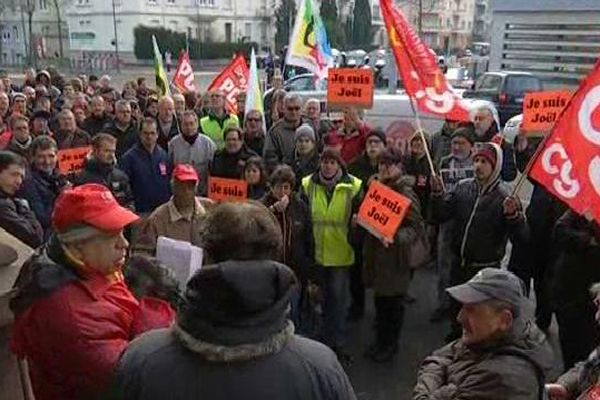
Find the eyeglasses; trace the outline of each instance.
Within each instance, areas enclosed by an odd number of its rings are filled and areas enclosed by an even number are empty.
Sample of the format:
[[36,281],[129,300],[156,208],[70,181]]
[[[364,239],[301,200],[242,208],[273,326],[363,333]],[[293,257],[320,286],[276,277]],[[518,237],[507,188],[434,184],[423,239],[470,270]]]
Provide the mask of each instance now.
[[298,106],[296,107],[287,107],[287,110],[292,111],[298,111],[302,108]]
[[261,118],[246,118],[246,121],[253,122],[260,122],[261,120]]

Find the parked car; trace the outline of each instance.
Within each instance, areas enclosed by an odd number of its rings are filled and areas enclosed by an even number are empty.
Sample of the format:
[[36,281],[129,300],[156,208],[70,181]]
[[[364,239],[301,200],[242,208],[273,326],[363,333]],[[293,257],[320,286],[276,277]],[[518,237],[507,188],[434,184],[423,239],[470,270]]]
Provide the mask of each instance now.
[[[373,106],[371,110],[365,110],[365,119],[373,126],[379,126],[385,129],[394,122],[401,121],[414,122],[414,115],[410,101],[404,90],[399,90],[393,94],[388,93],[387,85],[383,87],[376,87]],[[327,79],[315,82],[314,75],[310,74],[302,74],[288,80],[284,84],[284,90],[296,93],[305,101],[311,98],[319,99],[321,106],[321,111],[328,118],[335,120],[342,118],[340,112],[333,112],[327,108]],[[432,115],[421,113],[421,118],[424,129],[430,132],[434,132],[440,129],[443,123],[442,119]],[[269,89],[265,94],[266,95],[273,89]]]
[[479,77],[475,83],[473,88],[464,92],[462,97],[476,99],[487,100],[494,103],[499,113],[501,125],[504,125],[510,118],[521,113],[522,111],[525,94],[529,92],[534,92],[543,90],[541,79],[535,75],[525,72],[510,72],[488,72]]

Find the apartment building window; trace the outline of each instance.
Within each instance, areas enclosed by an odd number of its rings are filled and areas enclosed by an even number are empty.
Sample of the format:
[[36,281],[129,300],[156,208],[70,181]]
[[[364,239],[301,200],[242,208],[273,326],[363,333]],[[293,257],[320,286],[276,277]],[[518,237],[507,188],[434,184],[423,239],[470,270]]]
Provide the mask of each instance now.
[[150,4],[156,4],[157,2],[157,0],[148,0],[146,1]]
[[39,0],[39,7],[42,11],[43,10],[47,9],[47,0]]
[[252,38],[252,24],[250,23],[245,23],[244,28],[244,35],[250,42]]
[[214,6],[215,4],[215,0],[196,0],[196,4],[200,6]]
[[19,33],[18,28],[17,26],[13,26],[13,36],[14,40],[18,40],[19,38]]
[[175,4],[175,0],[167,0],[167,3],[173,5]]

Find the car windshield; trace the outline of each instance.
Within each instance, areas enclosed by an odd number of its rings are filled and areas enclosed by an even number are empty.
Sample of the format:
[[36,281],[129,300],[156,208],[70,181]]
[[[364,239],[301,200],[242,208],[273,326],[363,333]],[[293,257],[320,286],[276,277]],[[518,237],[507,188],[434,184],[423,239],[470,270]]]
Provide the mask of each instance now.
[[476,86],[476,90],[499,90],[500,86],[501,86],[502,80],[501,76],[495,75],[485,75],[479,79]]
[[540,82],[537,78],[530,76],[509,76],[506,80],[506,86],[505,90],[509,93],[522,93],[541,90]]

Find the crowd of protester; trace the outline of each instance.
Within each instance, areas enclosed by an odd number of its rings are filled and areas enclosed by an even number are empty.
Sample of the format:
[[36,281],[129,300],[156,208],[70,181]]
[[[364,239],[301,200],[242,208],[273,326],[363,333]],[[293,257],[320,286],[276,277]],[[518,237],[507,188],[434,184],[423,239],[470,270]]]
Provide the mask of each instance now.
[[[357,355],[348,351],[349,322],[364,317],[366,288],[372,288],[375,306],[374,343],[365,344],[365,357],[380,364],[397,356],[406,307],[416,300],[408,292],[416,268],[432,265],[438,273],[438,304],[430,323],[451,320],[446,345],[425,359],[418,373],[413,399],[537,399],[546,394],[552,399],[575,399],[596,384],[600,371],[596,349],[600,338],[596,320],[599,288],[589,289],[600,277],[600,226],[570,211],[535,182],[528,208],[506,186],[527,164],[540,142],[519,134],[513,143],[503,134],[495,108],[490,103],[477,103],[471,111],[471,122],[446,121],[439,133],[415,132],[405,143],[389,139],[381,127],[371,127],[360,109],[347,106],[337,122],[322,116],[319,101],[276,89],[265,100],[265,113],[245,109],[243,94],[238,97],[238,113],[227,110],[224,93],[217,91],[158,97],[142,77],[116,88],[109,77],[81,76],[68,80],[55,70],[26,70],[23,82],[14,82],[6,73],[0,76],[0,227],[37,251],[20,272],[11,306],[16,318],[11,350],[27,361],[37,399],[117,398],[128,399],[180,398],[353,399],[355,395],[344,369]],[[380,238],[357,224],[356,215],[370,184],[376,180],[410,200],[411,206],[393,240]],[[167,268],[155,259],[160,236],[191,243],[205,250],[205,266],[190,279],[183,293]],[[247,181],[249,202],[218,204],[207,197],[210,176]],[[546,337],[553,312],[557,319],[565,374],[552,384],[550,370],[557,359]],[[65,173],[58,167],[62,150],[90,146],[81,171]],[[535,314],[529,300],[532,279],[536,301]]]

